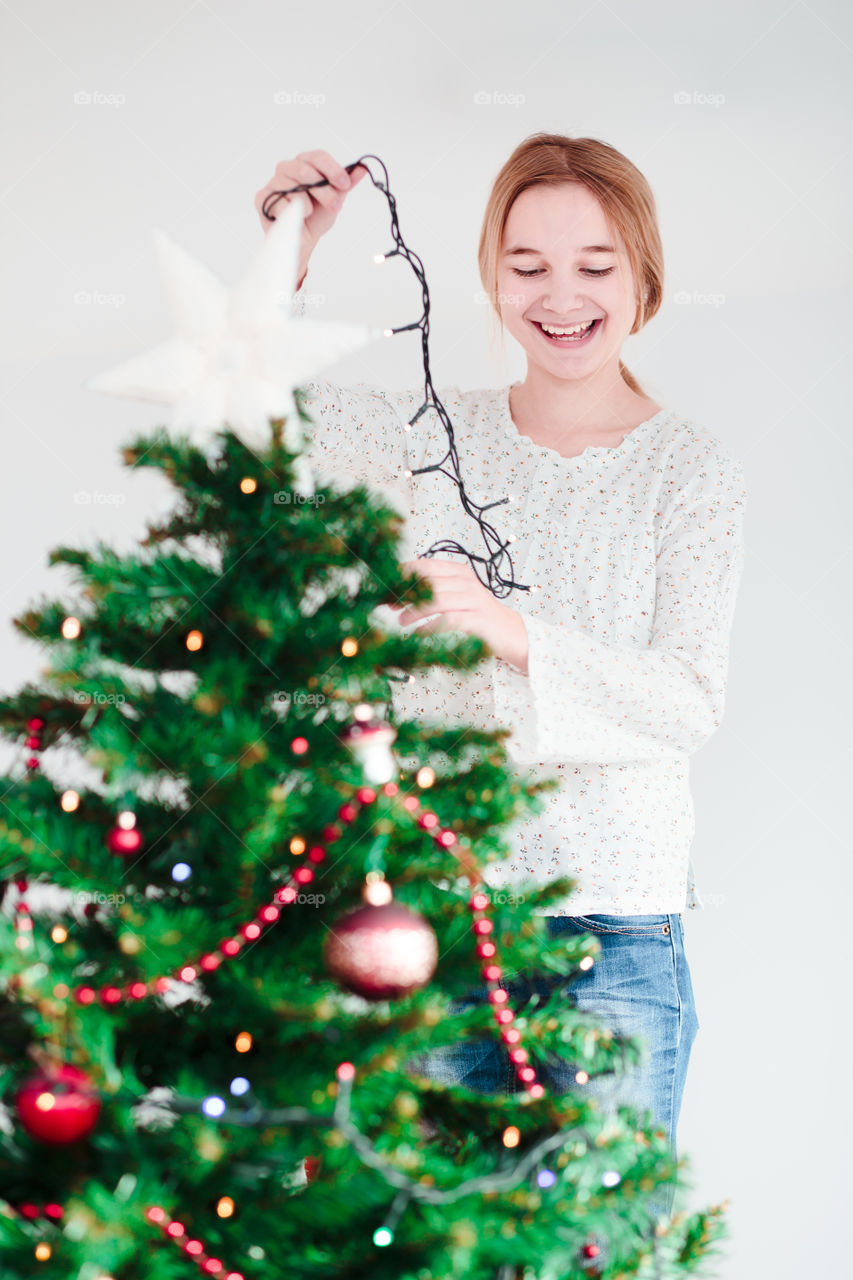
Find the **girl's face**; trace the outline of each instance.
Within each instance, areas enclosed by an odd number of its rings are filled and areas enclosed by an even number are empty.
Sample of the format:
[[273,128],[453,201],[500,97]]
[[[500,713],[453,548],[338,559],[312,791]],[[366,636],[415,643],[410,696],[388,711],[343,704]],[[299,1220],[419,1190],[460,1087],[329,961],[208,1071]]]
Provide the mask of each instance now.
[[[611,365],[616,371],[621,347],[635,320],[637,308],[636,287],[624,247],[610,229],[598,200],[585,186],[570,181],[553,187],[539,185],[525,189],[515,200],[508,214],[498,264],[498,300],[504,325],[525,350],[531,362],[559,379],[586,379]],[[542,328],[564,330],[593,321],[592,328],[574,336],[550,336]]]

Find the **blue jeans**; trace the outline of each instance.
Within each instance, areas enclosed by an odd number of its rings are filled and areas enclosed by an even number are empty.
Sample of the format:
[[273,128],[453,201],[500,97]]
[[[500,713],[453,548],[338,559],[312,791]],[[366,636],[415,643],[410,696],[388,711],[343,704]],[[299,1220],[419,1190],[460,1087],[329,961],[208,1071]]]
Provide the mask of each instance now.
[[[683,924],[681,914],[617,916],[600,914],[587,916],[546,916],[550,950],[558,948],[562,937],[593,933],[600,945],[600,954],[591,967],[567,985],[544,973],[507,975],[501,983],[510,993],[509,1005],[517,1012],[535,995],[570,1001],[573,1006],[596,1015],[613,1032],[643,1038],[645,1051],[639,1066],[625,1073],[592,1076],[587,1084],[578,1085],[574,1078],[579,1066],[551,1054],[548,1061],[536,1064],[538,1077],[546,1087],[559,1095],[577,1089],[597,1098],[600,1110],[611,1112],[624,1105],[651,1112],[653,1120],[668,1135],[673,1154],[677,1159],[676,1132],[691,1045],[699,1028],[689,968],[685,954]],[[521,1089],[503,1044],[496,1035],[486,1040],[463,1041],[442,1047],[412,1062],[422,1074],[445,1083],[462,1084],[478,1092],[511,1093]],[[482,987],[450,1005],[450,1014],[487,999],[487,988]],[[671,1214],[676,1190],[672,1185],[652,1204],[655,1211]]]

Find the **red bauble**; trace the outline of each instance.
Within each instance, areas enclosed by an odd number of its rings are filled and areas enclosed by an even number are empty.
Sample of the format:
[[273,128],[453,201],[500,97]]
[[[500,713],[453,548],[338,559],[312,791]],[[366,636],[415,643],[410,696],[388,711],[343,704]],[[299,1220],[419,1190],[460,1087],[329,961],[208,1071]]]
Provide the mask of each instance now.
[[87,1136],[95,1128],[101,1108],[101,1101],[89,1077],[81,1069],[65,1064],[39,1071],[25,1080],[16,1092],[15,1105],[21,1125],[32,1137],[51,1145],[67,1145]]
[[111,852],[124,856],[135,854],[142,846],[142,835],[136,827],[130,828],[114,827],[108,833],[106,839],[107,845]]
[[368,1000],[394,999],[403,997],[426,984],[434,973],[438,957],[437,941],[434,932],[424,918],[393,901],[380,906],[366,905],[347,914],[325,937],[324,958],[327,968],[342,986]]

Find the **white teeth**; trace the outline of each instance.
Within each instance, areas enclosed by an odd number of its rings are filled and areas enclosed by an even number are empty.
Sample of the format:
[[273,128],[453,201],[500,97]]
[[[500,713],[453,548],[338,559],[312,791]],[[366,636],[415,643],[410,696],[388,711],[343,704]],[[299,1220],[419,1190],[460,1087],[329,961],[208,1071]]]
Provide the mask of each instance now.
[[541,323],[541,327],[545,332],[554,336],[570,336],[588,330],[594,324],[594,320],[584,324],[580,324],[569,328],[555,328]]

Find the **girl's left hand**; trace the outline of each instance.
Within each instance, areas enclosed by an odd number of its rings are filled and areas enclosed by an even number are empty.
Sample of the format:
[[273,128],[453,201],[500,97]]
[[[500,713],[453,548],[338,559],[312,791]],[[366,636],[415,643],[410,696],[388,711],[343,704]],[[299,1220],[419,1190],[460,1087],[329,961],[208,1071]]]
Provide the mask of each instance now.
[[401,570],[408,573],[416,573],[430,582],[433,588],[433,600],[418,606],[390,605],[395,609],[402,609],[397,619],[401,626],[435,614],[441,615],[417,629],[423,633],[457,630],[480,637],[496,656],[528,675],[528,636],[523,617],[519,612],[501,603],[480,581],[470,566],[453,561],[421,557],[400,565]]

